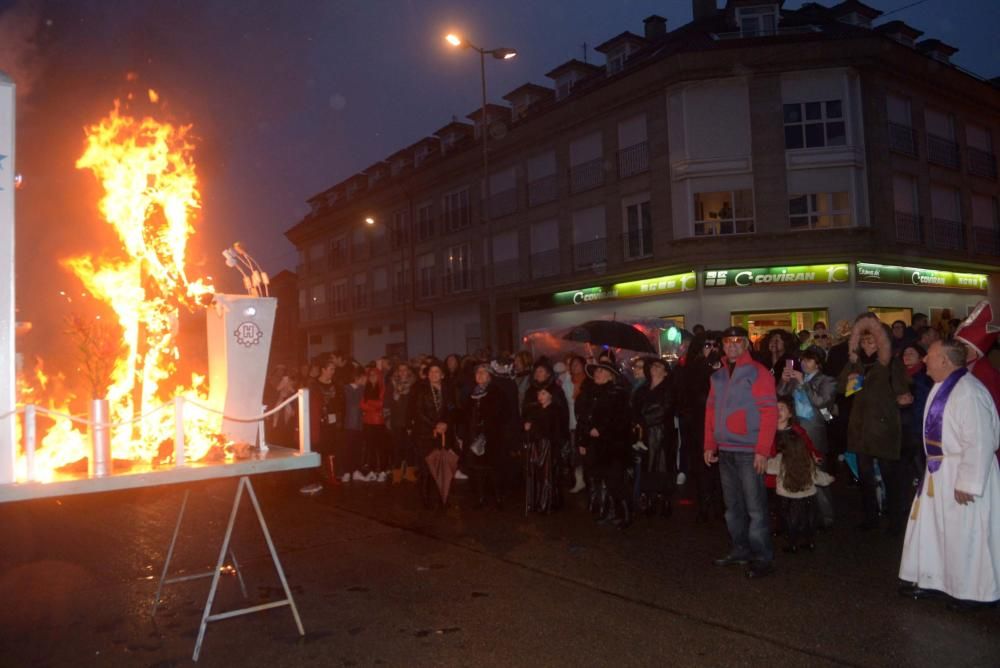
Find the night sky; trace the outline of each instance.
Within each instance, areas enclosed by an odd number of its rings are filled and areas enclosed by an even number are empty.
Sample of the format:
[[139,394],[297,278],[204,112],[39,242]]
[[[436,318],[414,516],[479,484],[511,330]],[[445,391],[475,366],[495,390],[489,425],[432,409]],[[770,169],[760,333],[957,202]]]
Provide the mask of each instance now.
[[[478,58],[471,51],[450,49],[441,39],[448,30],[463,33],[482,47],[515,47],[520,54],[512,61],[488,61],[489,99],[503,104],[502,95],[526,81],[550,85],[543,73],[626,29],[642,34],[642,19],[653,13],[666,16],[669,30],[691,20],[689,0],[507,0],[503,2],[427,0],[301,1],[286,4],[272,0],[89,0],[38,2],[0,0],[0,68],[15,77],[19,91],[18,164],[25,185],[18,195],[18,318],[34,321],[33,346],[49,347],[43,332],[58,332],[60,319],[79,304],[60,301],[59,290],[80,292],[76,280],[58,266],[58,258],[115,243],[95,209],[100,193],[91,174],[73,168],[83,146],[83,127],[106,115],[116,97],[154,87],[162,97],[156,118],[192,124],[199,140],[197,158],[203,201],[191,254],[191,277],[212,275],[223,289],[238,291],[235,272],[224,269],[219,251],[233,241],[241,239],[271,274],[296,265],[296,253],[282,234],[307,212],[307,198],[445,125],[454,115],[461,119],[479,106]],[[927,0],[879,20],[900,19],[960,49],[952,61],[985,77],[1000,75],[994,40],[1000,21],[998,0]],[[869,4],[887,12],[914,0],[872,0]],[[125,83],[126,72],[138,73],[138,84]],[[588,51],[590,62],[603,63],[603,55]],[[789,0],[786,9],[803,4]]]

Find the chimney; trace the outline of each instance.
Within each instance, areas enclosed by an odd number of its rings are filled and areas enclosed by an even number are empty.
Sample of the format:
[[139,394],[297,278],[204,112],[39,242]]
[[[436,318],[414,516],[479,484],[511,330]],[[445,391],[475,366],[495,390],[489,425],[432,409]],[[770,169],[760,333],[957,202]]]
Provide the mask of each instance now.
[[644,19],[644,37],[650,41],[662,38],[666,35],[666,27],[667,19],[658,15],[652,15]]
[[698,21],[714,17],[717,11],[717,0],[692,0],[693,20]]

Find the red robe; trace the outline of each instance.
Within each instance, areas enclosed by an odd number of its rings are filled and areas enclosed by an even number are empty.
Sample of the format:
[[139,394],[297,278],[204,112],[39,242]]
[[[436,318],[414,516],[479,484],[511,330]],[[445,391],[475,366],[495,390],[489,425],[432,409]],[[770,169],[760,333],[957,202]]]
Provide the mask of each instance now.
[[987,357],[982,357],[968,366],[973,375],[984,384],[989,391],[998,410],[1000,413],[1000,372],[991,363]]

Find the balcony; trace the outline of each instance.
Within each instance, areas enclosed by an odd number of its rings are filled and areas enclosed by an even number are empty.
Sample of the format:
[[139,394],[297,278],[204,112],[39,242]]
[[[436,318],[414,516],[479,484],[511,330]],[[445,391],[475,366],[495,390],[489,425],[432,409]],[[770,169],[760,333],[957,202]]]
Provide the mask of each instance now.
[[967,147],[968,165],[968,172],[973,175],[994,180],[997,180],[997,166],[995,154],[972,147]]
[[1000,256],[1000,230],[973,226],[973,238],[974,250],[976,253],[996,256]]
[[929,245],[935,248],[947,250],[964,250],[966,246],[965,241],[964,226],[961,221],[954,221],[936,218],[932,218],[930,222],[930,226],[928,238]]
[[641,229],[633,230],[621,235],[621,240],[624,260],[634,260],[652,257],[653,253],[652,240],[652,227],[648,226]]
[[477,273],[469,270],[464,271],[450,272],[445,272],[442,278],[442,295],[448,295],[459,294],[473,291],[481,281],[477,280]]
[[497,193],[493,193],[489,200],[489,214],[491,218],[500,218],[515,212],[517,209],[517,192],[516,188],[512,188]]
[[607,257],[607,243],[605,237],[591,240],[574,244],[573,249],[573,265],[574,271],[578,271],[596,268],[600,266],[606,265]]
[[895,211],[896,240],[902,243],[917,244],[923,244],[922,220],[920,216],[903,212]]
[[528,206],[532,207],[551,202],[556,200],[558,196],[558,187],[557,176],[554,174],[549,176],[543,177],[528,183]]
[[443,219],[445,223],[445,227],[448,232],[457,231],[471,226],[471,210],[468,206],[464,206],[444,211]]
[[890,150],[913,157],[918,157],[918,139],[916,130],[912,127],[896,123],[888,122],[888,137]]
[[927,134],[927,148],[928,154],[927,158],[929,162],[948,168],[956,170],[960,168],[960,148],[958,144],[950,140],[936,136],[931,134]]
[[521,282],[520,267],[520,260],[516,258],[514,259],[493,262],[493,280],[495,286],[503,286],[515,284]]
[[418,277],[417,282],[417,295],[419,299],[430,299],[434,297],[438,294],[437,287],[437,274],[432,270],[422,272]]
[[572,193],[579,193],[599,187],[604,184],[604,166],[602,157],[570,167],[570,184]]
[[560,253],[558,248],[554,249],[532,253],[530,257],[530,270],[531,278],[536,279],[549,277],[559,275],[560,271]]
[[649,167],[648,144],[647,140],[617,151],[617,160],[618,178],[621,179],[625,178],[648,171]]

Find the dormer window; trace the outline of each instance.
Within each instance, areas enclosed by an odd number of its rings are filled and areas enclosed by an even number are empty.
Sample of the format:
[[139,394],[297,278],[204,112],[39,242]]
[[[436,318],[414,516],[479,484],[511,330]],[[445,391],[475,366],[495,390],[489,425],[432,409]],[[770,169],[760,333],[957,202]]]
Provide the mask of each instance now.
[[839,18],[839,21],[852,25],[869,29],[872,27],[872,19],[858,12],[849,12]]
[[754,37],[772,35],[776,34],[778,19],[777,5],[770,4],[746,7],[737,7],[736,12],[736,19],[742,37]]
[[609,76],[616,74],[624,69],[625,61],[629,51],[624,47],[608,54],[607,59],[607,72]]
[[430,151],[429,147],[425,145],[426,146],[421,146],[416,149],[415,154],[414,161],[417,166],[421,164],[427,157]]
[[572,91],[573,86],[576,81],[575,73],[570,72],[556,80],[556,97],[558,101],[568,96]]

